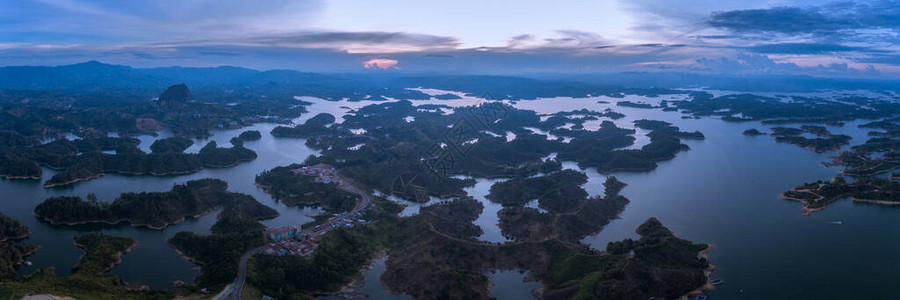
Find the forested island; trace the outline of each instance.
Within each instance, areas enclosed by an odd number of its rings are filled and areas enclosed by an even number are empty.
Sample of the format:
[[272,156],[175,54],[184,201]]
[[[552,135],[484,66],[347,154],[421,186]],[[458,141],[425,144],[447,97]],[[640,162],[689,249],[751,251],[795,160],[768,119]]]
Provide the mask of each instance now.
[[[775,137],[776,142],[781,142],[793,144],[820,153],[828,151],[839,150],[844,146],[849,144],[851,137],[846,135],[836,135],[831,133],[826,127],[811,125],[802,125],[799,129],[795,128],[781,127],[773,127],[771,136]],[[817,136],[816,138],[808,138],[801,135],[807,133]]]
[[4,242],[8,240],[16,240],[23,239],[29,235],[30,235],[30,231],[17,220],[11,218],[1,213],[0,214],[0,242]]
[[[506,237],[519,241],[542,241],[551,238],[558,238],[569,243],[577,243],[585,236],[599,231],[622,211],[629,200],[618,193],[627,185],[610,176],[604,184],[606,194],[602,197],[588,197],[587,192],[580,186],[587,182],[587,176],[577,171],[565,170],[544,176],[529,178],[517,178],[494,184],[486,197],[491,201],[502,204],[504,208],[498,213],[500,220],[499,226]],[[545,212],[524,205],[533,200],[537,200],[539,208],[545,210]]]
[[295,298],[335,291],[348,282],[379,251],[388,251],[387,269],[380,279],[389,291],[410,295],[416,298],[449,298],[490,299],[489,282],[484,270],[529,270],[544,286],[540,292],[544,298],[602,298],[646,299],[653,296],[674,299],[687,294],[706,284],[708,263],[698,256],[708,245],[695,244],[676,238],[655,219],[650,219],[637,230],[643,237],[637,241],[627,240],[610,246],[612,251],[598,252],[554,238],[545,240],[498,244],[485,243],[474,239],[482,231],[472,223],[483,208],[478,202],[468,198],[423,207],[418,215],[400,218],[396,215],[402,208],[384,200],[376,200],[376,210],[365,217],[375,222],[346,229],[334,230],[322,237],[320,247],[309,256],[275,256],[255,255],[250,260],[249,282],[260,289],[264,294],[280,298]]
[[183,221],[187,217],[197,217],[207,213],[216,208],[238,206],[256,216],[274,217],[278,214],[272,209],[261,204],[250,196],[226,191],[227,183],[217,179],[203,179],[188,182],[182,185],[175,185],[169,192],[155,192],[125,193],[111,202],[100,202],[96,197],[89,195],[87,200],[77,197],[64,196],[49,198],[35,208],[35,215],[49,223],[71,225],[89,223],[107,223],[112,224],[127,222],[134,226],[144,226],[155,229],[162,229],[169,225]]
[[10,279],[15,279],[16,272],[14,268],[24,262],[24,258],[36,252],[40,247],[36,245],[26,244],[18,241],[26,238],[31,234],[30,230],[18,221],[0,213],[0,282]]
[[128,237],[112,236],[99,233],[91,233],[86,235],[72,237],[74,244],[85,251],[74,267],[70,275],[63,277],[57,276],[54,268],[40,269],[26,276],[20,281],[14,278],[0,279],[1,286],[0,293],[5,299],[18,299],[26,295],[46,294],[63,295],[79,299],[92,300],[119,299],[171,299],[175,294],[171,291],[158,291],[147,289],[135,289],[130,287],[120,278],[106,274],[110,269],[121,261],[121,256],[129,251],[138,242]]
[[305,165],[297,164],[279,167],[264,172],[256,176],[256,184],[261,187],[274,198],[289,206],[305,206],[320,207],[331,213],[335,213],[352,210],[359,196],[342,189],[336,184],[317,181],[316,174],[302,175],[299,170]]
[[41,166],[61,170],[43,185],[49,187],[66,185],[76,182],[97,178],[107,173],[162,176],[194,173],[205,167],[228,167],[257,158],[257,154],[253,151],[243,147],[243,138],[252,139],[257,137],[251,133],[242,137],[236,137],[233,147],[221,149],[214,141],[210,142],[196,154],[182,152],[194,143],[190,139],[176,137],[157,140],[151,146],[152,153],[147,154],[137,148],[139,141],[133,138],[103,137],[87,137],[74,140],[60,139],[44,144],[33,144],[15,141],[26,138],[10,131],[0,135],[0,140],[5,139],[7,143],[0,146],[0,176],[12,179],[40,179],[42,175]]
[[803,213],[805,215],[824,209],[827,205],[845,197],[850,197],[856,202],[862,202],[886,205],[895,205],[900,204],[900,184],[890,179],[885,179],[874,177],[866,177],[850,182],[840,175],[829,181],[819,181],[800,185],[782,194],[782,198],[801,202],[804,204]]
[[203,236],[190,232],[179,232],[173,237],[167,241],[183,255],[192,261],[201,265],[201,275],[194,280],[194,284],[184,287],[190,291],[197,293],[203,288],[214,290],[220,289],[234,280],[237,274],[240,257],[249,250],[265,243],[266,239],[263,233],[265,228],[258,220],[272,217],[271,216],[250,210],[245,207],[230,206],[225,208],[218,216],[216,222],[210,230],[210,235]]
[[[602,121],[597,130],[586,130],[580,125],[591,118],[619,116],[613,112],[591,113],[583,111],[562,112],[543,121],[534,111],[517,109],[504,103],[488,102],[476,108],[468,107],[454,108],[450,114],[443,114],[437,109],[420,109],[405,101],[364,106],[351,115],[344,116],[342,124],[336,124],[334,115],[319,114],[303,124],[292,127],[277,127],[271,131],[274,136],[306,138],[308,146],[322,150],[323,156],[305,162],[306,164],[327,163],[339,168],[344,176],[372,189],[387,193],[397,190],[396,183],[403,178],[414,179],[419,186],[426,186],[429,196],[443,198],[463,196],[465,187],[475,183],[465,177],[502,178],[533,175],[561,170],[560,161],[575,161],[583,168],[593,167],[603,173],[619,171],[647,171],[656,168],[658,162],[674,158],[676,153],[690,149],[680,141],[686,139],[704,139],[701,132],[684,132],[666,122],[639,119],[634,125],[649,130],[650,143],[638,149],[622,149],[634,144],[635,130],[620,128],[610,121]],[[412,193],[398,193],[405,199],[415,201],[428,200],[421,197],[412,197]],[[537,133],[527,128],[543,128],[550,131],[545,134]],[[515,138],[509,140],[498,133],[514,134]],[[363,134],[354,134],[359,129],[365,130]],[[545,159],[555,153],[556,159]],[[574,123],[573,127],[566,127],[565,123]]]
[[72,273],[77,274],[81,273],[93,275],[101,275],[107,273],[112,267],[121,262],[121,256],[131,250],[138,242],[130,237],[110,236],[95,232],[87,235],[77,236],[72,238],[75,245],[85,250],[85,254],[80,258],[78,264],[73,268]]

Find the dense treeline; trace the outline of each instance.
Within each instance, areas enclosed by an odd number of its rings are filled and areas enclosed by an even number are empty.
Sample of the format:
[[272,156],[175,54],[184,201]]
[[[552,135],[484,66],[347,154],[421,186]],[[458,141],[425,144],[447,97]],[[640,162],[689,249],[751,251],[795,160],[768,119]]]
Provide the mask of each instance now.
[[206,287],[219,288],[233,281],[237,274],[240,257],[249,250],[263,244],[266,240],[263,231],[265,227],[255,220],[259,217],[253,217],[238,208],[228,208],[219,215],[216,223],[212,226],[210,235],[204,236],[189,232],[179,232],[173,237],[168,242],[185,255],[201,264],[201,274],[195,281],[197,287]]
[[0,213],[0,243],[9,239],[21,239],[26,237],[31,233],[26,226],[22,225],[19,221]]
[[366,213],[365,218],[378,221],[371,224],[359,225],[349,229],[341,228],[333,230],[321,238],[320,246],[309,256],[276,256],[254,255],[248,265],[248,281],[267,295],[282,299],[296,299],[318,292],[336,291],[351,280],[368,261],[372,259],[376,251],[388,242],[390,234],[398,220],[396,214],[402,210],[400,206],[382,199],[376,199],[377,204],[375,210]]
[[39,246],[22,243],[16,243],[8,241],[0,242],[0,283],[7,280],[15,279],[16,273],[15,267],[22,263],[25,257],[38,250]]
[[81,139],[73,141],[56,141],[50,144],[42,155],[37,157],[42,164],[56,168],[64,168],[65,170],[55,175],[45,183],[45,187],[65,185],[78,181],[91,179],[101,176],[106,173],[115,173],[135,175],[147,174],[157,176],[194,173],[205,167],[227,167],[255,159],[257,154],[239,144],[229,148],[219,148],[214,140],[210,142],[196,155],[182,152],[194,142],[181,138],[171,138],[157,141],[151,147],[154,151],[148,155],[136,149],[136,144],[123,148],[117,148],[116,154],[109,154],[95,151],[86,153],[81,148],[77,146]]
[[845,197],[851,196],[854,201],[878,203],[883,204],[895,204],[900,203],[900,183],[893,180],[875,177],[867,177],[859,178],[853,182],[847,181],[843,176],[838,176],[829,181],[818,181],[804,184],[796,187],[782,194],[782,198],[803,202],[805,211],[809,212],[813,210],[821,209],[832,203]]
[[351,210],[354,206],[358,197],[356,194],[345,191],[334,184],[328,184],[314,181],[314,177],[296,174],[292,170],[299,169],[304,165],[296,164],[291,165],[279,167],[264,172],[256,176],[255,182],[261,186],[276,199],[289,206],[314,206],[321,207],[331,213],[347,211]]
[[[471,223],[481,212],[481,205],[476,200],[464,198],[421,208],[420,214],[398,219],[396,205],[376,198],[376,216],[366,216],[372,223],[351,228],[334,230],[324,236],[318,249],[309,256],[272,256],[256,255],[251,258],[248,281],[265,294],[282,299],[295,299],[309,297],[315,294],[335,291],[348,282],[379,248],[387,248],[387,269],[380,279],[386,288],[418,298],[447,298],[490,299],[489,282],[484,270],[527,269],[544,284],[543,296],[567,298],[577,295],[583,298],[614,299],[625,293],[627,299],[645,299],[653,297],[677,298],[707,282],[703,271],[708,265],[705,260],[697,258],[698,252],[706,247],[675,238],[653,218],[638,230],[644,236],[639,242],[627,241],[628,250],[601,254],[557,239],[500,244],[483,243],[474,239],[482,230]],[[614,180],[607,183],[607,196],[611,197],[624,187],[623,183]],[[631,250],[641,255],[629,256]]]
[[156,140],[150,147],[151,151],[154,153],[181,153],[195,143],[190,139],[182,137],[171,137],[173,138],[168,138]]
[[244,131],[237,137],[245,141],[253,141],[258,140],[262,138],[262,136],[260,132],[256,130],[251,130],[247,131]]
[[856,119],[873,119],[892,116],[900,112],[900,104],[868,98],[854,97],[847,97],[839,98],[834,101],[823,101],[823,99],[794,96],[788,98],[768,97],[749,94],[735,94],[716,97],[706,92],[693,92],[690,100],[669,101],[677,108],[695,116],[721,116],[724,121],[755,121],[764,120],[776,123],[827,123],[836,124],[842,121],[850,121]]
[[[335,124],[333,115],[321,114],[301,125],[272,130],[274,135],[303,137],[307,139],[307,145],[321,150],[323,155],[315,161],[330,163],[340,169],[343,175],[369,188],[414,201],[427,201],[429,196],[445,198],[465,195],[463,188],[474,183],[465,177],[495,178],[502,177],[524,177],[561,170],[560,161],[577,161],[581,167],[595,167],[605,173],[624,170],[641,171],[651,170],[661,161],[673,158],[677,152],[689,149],[680,139],[703,139],[700,132],[683,132],[669,123],[641,120],[635,125],[649,128],[651,143],[639,149],[621,149],[633,145],[635,130],[616,127],[612,122],[604,121],[597,130],[585,130],[582,125],[585,121],[603,117],[616,119],[620,115],[608,110],[600,113],[581,111],[563,112],[543,120],[533,111],[516,109],[506,104],[486,102],[477,107],[450,108],[438,105],[414,106],[407,101],[367,105],[346,116],[341,124]],[[548,133],[536,133],[535,128],[544,128]],[[428,196],[417,196],[413,189]],[[558,159],[548,159],[555,152]],[[566,123],[576,124],[567,129]]]
[[219,148],[215,141],[210,141],[207,145],[200,150],[198,154],[198,158],[204,167],[230,167],[246,161],[250,161],[257,158],[257,154],[250,149],[244,148],[242,144],[235,145],[230,148]]
[[292,127],[280,126],[274,128],[271,132],[272,135],[278,137],[289,137],[306,138],[335,132],[337,130],[327,127],[335,122],[335,118],[333,115],[325,113],[321,113],[309,119],[304,123]]
[[[612,176],[608,177],[605,183],[605,197],[588,197],[587,192],[580,186],[587,182],[587,177],[582,173],[572,170],[565,170],[544,176],[529,178],[517,178],[504,182],[495,183],[486,197],[493,202],[501,203],[505,207],[499,212],[500,220],[499,226],[505,236],[517,240],[526,240],[539,241],[556,238],[575,243],[587,235],[599,231],[622,211],[629,200],[618,193],[626,185]],[[538,200],[538,207],[547,211],[542,213],[539,209],[523,206],[533,200]]]
[[271,217],[278,214],[273,210],[259,203],[250,196],[226,191],[227,183],[217,179],[203,179],[188,182],[182,185],[175,185],[171,191],[165,192],[124,193],[111,203],[101,202],[90,195],[86,201],[78,197],[61,196],[49,198],[35,208],[35,215],[52,223],[73,224],[98,222],[107,223],[129,222],[134,226],[147,226],[153,228],[162,228],[191,216],[198,216],[218,207],[241,206],[253,211],[260,217],[266,216]]
[[[106,274],[114,265],[119,263],[120,256],[137,242],[129,237],[112,236],[96,233],[73,237],[73,241],[85,251],[70,275],[63,277],[57,276],[54,268],[39,269],[32,273],[24,276],[23,280],[15,280],[13,276],[6,280],[0,279],[0,297],[7,299],[18,299],[24,296],[41,294],[62,295],[78,299],[93,300],[136,299],[152,299],[156,300],[171,299],[175,294],[171,291],[133,289],[120,278]],[[0,256],[7,255],[8,251],[0,251]]]
[[23,225],[17,220],[9,217],[0,213],[0,282],[9,279],[14,279],[16,274],[15,267],[22,263],[25,257],[38,250],[39,246],[22,243],[13,241],[26,238],[31,233],[28,228]]
[[102,275],[109,271],[112,267],[120,262],[122,255],[138,242],[132,238],[124,236],[112,236],[94,232],[93,233],[72,238],[76,246],[84,249],[85,253],[73,269],[71,273],[78,274]]

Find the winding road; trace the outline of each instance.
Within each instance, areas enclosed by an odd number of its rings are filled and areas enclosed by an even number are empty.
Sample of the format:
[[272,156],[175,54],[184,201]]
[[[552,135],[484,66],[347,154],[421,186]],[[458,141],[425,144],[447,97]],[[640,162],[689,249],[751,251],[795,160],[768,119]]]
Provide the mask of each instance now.
[[[255,254],[260,252],[265,246],[261,246],[250,250],[241,257],[239,265],[239,271],[233,285],[233,290],[231,294],[233,300],[240,300],[243,287],[246,281],[247,263],[250,257]],[[342,187],[348,191],[359,195],[362,200],[358,202],[353,209],[348,214],[357,212],[368,206],[372,201],[368,194],[349,183]],[[319,232],[315,232],[311,230],[308,230],[304,233],[314,233],[320,235],[327,233],[332,227],[327,225],[325,230]],[[323,224],[331,224],[345,215],[337,216]],[[342,178],[345,183],[347,180]]]

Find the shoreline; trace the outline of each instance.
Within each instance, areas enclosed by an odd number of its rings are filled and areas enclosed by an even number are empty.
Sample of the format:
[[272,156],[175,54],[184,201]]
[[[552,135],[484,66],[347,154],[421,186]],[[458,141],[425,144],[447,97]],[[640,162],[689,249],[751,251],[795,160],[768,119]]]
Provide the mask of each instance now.
[[706,282],[701,286],[678,298],[679,299],[688,299],[692,296],[702,294],[708,291],[715,289],[715,287],[710,281],[710,277],[716,268],[716,265],[709,262],[709,253],[715,248],[713,244],[708,244],[706,248],[698,253],[698,258],[702,258],[706,260],[709,266],[704,271],[706,278]]
[[221,208],[221,206],[216,206],[200,213],[193,215],[189,214],[183,215],[177,220],[166,222],[160,226],[156,226],[148,224],[135,223],[128,219],[121,219],[113,221],[105,220],[89,220],[73,222],[60,222],[52,220],[44,216],[39,215],[33,211],[32,214],[36,217],[40,218],[46,222],[56,226],[73,226],[97,223],[112,225],[117,225],[123,222],[127,222],[132,227],[141,228],[139,227],[144,227],[155,230],[161,230],[173,225],[176,225],[186,221],[187,217],[198,218],[210,213],[215,210]]
[[118,171],[112,170],[104,172],[91,176],[78,178],[63,182],[59,183],[46,183],[42,186],[45,188],[50,188],[68,185],[83,181],[88,181],[99,178],[107,174],[114,174],[125,175],[138,176],[149,175],[159,177],[165,176],[180,175],[184,175],[196,173],[201,171],[205,168],[202,167],[200,168],[183,171],[176,171],[161,173],[156,173],[151,171],[143,172],[136,172]]
[[[112,262],[109,267],[106,268],[102,273],[104,274],[110,271],[114,267],[122,262],[122,256],[125,254],[130,252],[133,248],[137,246],[139,242],[135,239],[131,239],[135,241],[131,245],[122,251],[118,252],[116,261]],[[76,269],[79,267],[81,259],[87,254],[87,250],[86,246],[76,242],[73,236],[72,240],[74,245],[77,247],[85,250],[79,258],[78,260],[79,264],[76,264],[72,269]]]
[[[327,296],[332,296],[347,299],[353,299],[370,298],[371,295],[355,291],[358,289],[364,287],[367,282],[366,273],[370,271],[374,268],[376,260],[384,258],[387,256],[387,251],[381,250],[374,255],[368,263],[362,266],[357,274],[355,275],[353,280],[344,285],[335,292],[330,293],[314,294],[318,296],[322,295]],[[390,291],[384,286],[384,291],[392,295],[399,295]]]
[[5,238],[0,239],[0,242],[11,241],[15,241],[24,239],[31,235],[33,233],[28,229],[26,229],[26,232],[18,236],[5,237]]
[[44,177],[42,173],[40,175],[34,176],[16,176],[0,174],[0,179],[13,180],[40,180]]
[[87,181],[99,178],[105,175],[105,173],[101,173],[94,175],[80,178],[72,179],[68,181],[60,183],[45,183],[42,188],[50,188],[72,184],[83,181]]
[[823,210],[829,206],[830,204],[839,200],[846,197],[852,196],[852,193],[848,193],[840,194],[836,196],[828,198],[822,196],[808,189],[792,189],[788,192],[806,192],[816,196],[815,202],[824,201],[828,202],[819,207],[812,208],[809,204],[811,200],[787,196],[785,192],[780,194],[779,198],[787,200],[801,202],[803,205],[800,215],[803,216],[809,216],[813,213]]
[[866,199],[856,198],[852,198],[852,201],[856,202],[865,203],[870,203],[875,204],[892,206],[895,205],[900,205],[900,202],[894,201],[878,200]]
[[34,249],[23,254],[21,259],[13,264],[16,266],[19,266],[23,264],[24,264],[25,260],[26,262],[25,258],[34,254],[39,251],[42,247],[43,246],[38,245],[34,245],[35,247]]

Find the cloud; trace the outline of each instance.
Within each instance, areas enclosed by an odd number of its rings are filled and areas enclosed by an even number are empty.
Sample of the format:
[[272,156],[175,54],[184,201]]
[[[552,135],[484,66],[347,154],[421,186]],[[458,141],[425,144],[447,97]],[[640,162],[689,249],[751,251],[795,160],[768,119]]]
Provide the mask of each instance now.
[[456,38],[441,36],[400,32],[350,32],[328,31],[302,31],[284,34],[270,35],[257,35],[237,38],[188,40],[173,42],[161,42],[139,45],[135,45],[141,47],[155,47],[159,48],[231,46],[257,48],[280,48],[327,49],[351,53],[391,53],[414,52],[428,52],[452,50],[458,47],[459,43]]
[[748,9],[716,12],[707,20],[707,24],[713,27],[740,33],[804,34],[813,37],[868,38],[880,33],[897,32],[900,28],[900,6],[894,1],[861,1],[859,2],[837,2],[819,6],[793,7],[782,6],[763,9]]
[[772,44],[765,44],[747,47],[742,48],[752,52],[775,54],[824,54],[840,52],[875,51],[865,47],[854,47],[835,44],[809,43],[774,43]]
[[717,73],[736,74],[758,74],[762,75],[773,74],[815,74],[819,76],[842,77],[866,77],[883,78],[883,74],[878,69],[871,65],[860,65],[856,66],[846,63],[833,62],[807,66],[802,66],[787,59],[783,61],[777,61],[766,55],[742,53],[733,58],[722,57],[714,58],[709,58],[705,57],[696,60],[696,64],[693,65],[693,70]]
[[376,59],[371,59],[363,62],[363,67],[367,69],[376,69],[383,70],[392,69],[399,70],[398,61],[393,59],[383,59],[380,58]]

